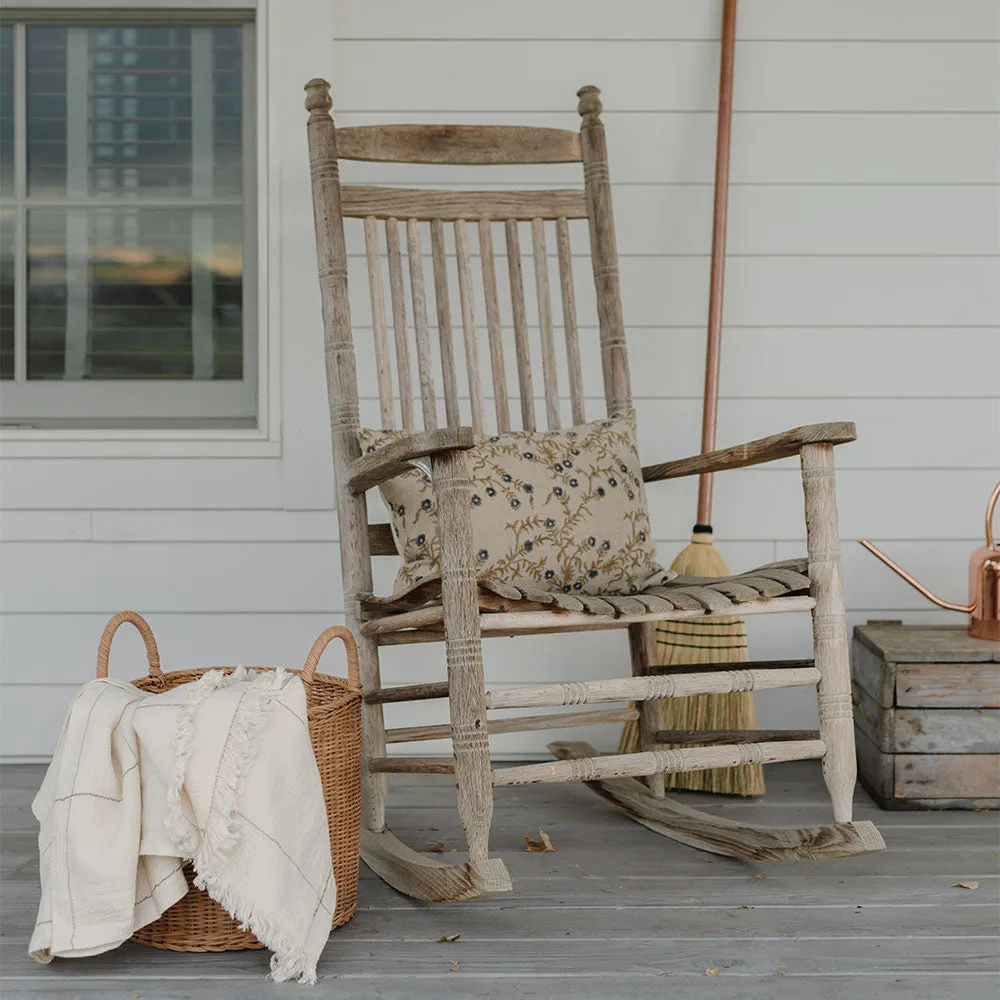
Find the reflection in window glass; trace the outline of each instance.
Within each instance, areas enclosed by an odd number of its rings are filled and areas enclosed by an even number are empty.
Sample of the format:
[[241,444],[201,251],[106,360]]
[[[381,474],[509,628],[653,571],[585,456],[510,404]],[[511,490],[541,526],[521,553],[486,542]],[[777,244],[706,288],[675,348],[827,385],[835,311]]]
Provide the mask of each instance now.
[[170,209],[75,208],[71,209],[31,209],[28,216],[29,257],[28,262],[28,379],[188,379],[195,378],[238,379],[242,377],[242,214],[238,208],[181,212]]
[[12,209],[0,208],[0,379],[12,379],[14,375],[14,345],[15,341],[14,322],[14,250],[15,214]]
[[13,58],[14,46],[14,31],[12,26],[0,26],[0,197],[9,197],[13,195],[14,177],[14,72]]

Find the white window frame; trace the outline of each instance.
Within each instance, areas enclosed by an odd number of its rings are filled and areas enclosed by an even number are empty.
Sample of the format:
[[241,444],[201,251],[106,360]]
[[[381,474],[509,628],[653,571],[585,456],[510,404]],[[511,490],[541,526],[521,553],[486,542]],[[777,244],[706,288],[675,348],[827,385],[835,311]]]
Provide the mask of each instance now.
[[[253,136],[256,204],[248,197],[245,208],[255,227],[255,350],[244,358],[245,369],[256,373],[257,420],[255,426],[191,426],[143,427],[138,419],[134,426],[76,427],[0,426],[0,458],[173,457],[279,457],[281,453],[280,383],[281,379],[279,331],[281,324],[279,297],[267,294],[271,282],[278,272],[281,254],[279,215],[280,142],[273,141],[272,128],[282,120],[277,112],[279,92],[268,85],[276,76],[276,63],[287,73],[296,67],[273,41],[273,0],[143,0],[143,11],[160,10],[210,17],[213,12],[248,12],[253,16],[255,41],[251,71],[254,82],[254,121],[248,124]],[[137,11],[137,0],[89,0],[71,7],[76,19],[119,17]],[[17,13],[31,15],[49,11],[64,12],[70,9],[65,0],[19,0]],[[314,11],[320,23],[332,21],[325,8],[330,0],[296,0]],[[55,397],[63,382],[42,386]],[[142,382],[134,385],[137,392],[148,392],[149,386]],[[174,393],[185,384],[163,386]]]

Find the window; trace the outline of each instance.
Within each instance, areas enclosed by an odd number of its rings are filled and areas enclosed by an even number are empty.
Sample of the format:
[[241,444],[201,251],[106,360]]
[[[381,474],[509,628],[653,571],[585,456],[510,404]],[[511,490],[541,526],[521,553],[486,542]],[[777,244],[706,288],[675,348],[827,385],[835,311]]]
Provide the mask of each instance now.
[[24,426],[246,426],[256,424],[254,108],[253,103],[254,35],[248,13],[146,9],[130,12],[76,9],[0,16],[0,417],[4,424]]

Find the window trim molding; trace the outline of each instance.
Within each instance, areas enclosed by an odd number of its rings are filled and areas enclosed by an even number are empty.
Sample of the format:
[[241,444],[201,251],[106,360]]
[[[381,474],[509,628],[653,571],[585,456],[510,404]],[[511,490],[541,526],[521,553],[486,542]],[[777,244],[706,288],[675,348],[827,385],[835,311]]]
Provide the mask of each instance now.
[[[269,31],[272,0],[145,0],[144,14],[155,17],[157,8],[196,14],[204,10],[206,17],[232,16],[237,22],[253,19],[255,44],[251,68],[256,110],[252,126],[255,155],[256,233],[256,311],[254,323],[256,328],[257,416],[256,427],[138,428],[61,427],[57,428],[8,426],[0,428],[0,458],[164,457],[279,457],[281,453],[280,387],[281,383],[280,331],[281,319],[279,296],[268,295],[269,285],[278,278],[280,254],[280,143],[270,141],[272,124],[278,120],[278,88],[269,85],[279,56],[273,32]],[[95,12],[105,11],[116,18],[135,12],[135,4],[114,0],[88,0],[68,13],[65,0],[23,0],[4,14],[68,16],[85,20]],[[321,0],[305,0],[313,5]]]

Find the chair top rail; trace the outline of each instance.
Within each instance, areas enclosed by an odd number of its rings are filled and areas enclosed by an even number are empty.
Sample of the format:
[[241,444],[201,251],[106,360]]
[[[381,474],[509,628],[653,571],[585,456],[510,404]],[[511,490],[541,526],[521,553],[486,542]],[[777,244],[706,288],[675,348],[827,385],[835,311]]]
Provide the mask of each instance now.
[[580,162],[582,158],[579,133],[570,130],[525,126],[495,125],[491,126],[396,124],[348,127],[337,129],[337,146],[339,159],[399,163],[453,165],[489,165],[540,164]]
[[434,220],[483,219],[495,221],[544,219],[587,219],[587,201],[583,190],[468,191],[415,189],[375,186],[343,185],[341,191],[342,215],[357,218]]

